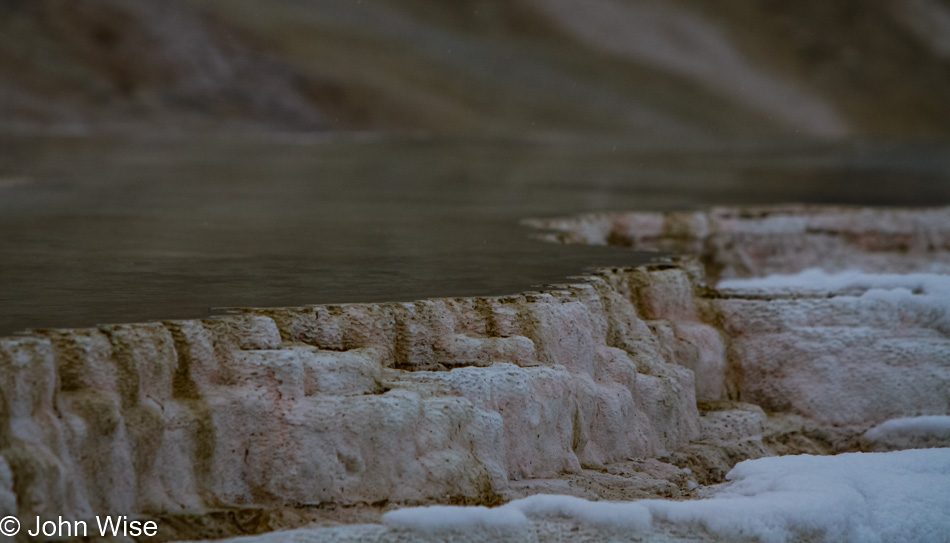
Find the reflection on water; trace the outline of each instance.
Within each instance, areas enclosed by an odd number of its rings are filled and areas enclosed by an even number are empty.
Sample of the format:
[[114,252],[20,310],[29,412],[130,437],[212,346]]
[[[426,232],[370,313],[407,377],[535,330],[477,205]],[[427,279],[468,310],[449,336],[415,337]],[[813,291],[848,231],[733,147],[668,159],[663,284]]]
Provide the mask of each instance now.
[[937,205],[950,203],[950,145],[821,145],[809,144],[735,145],[672,148],[606,140],[518,141],[336,138],[293,141],[122,141],[105,139],[8,137],[0,143],[0,334],[32,327],[73,327],[103,323],[206,316],[214,306],[278,306],[333,302],[410,300],[428,297],[516,293],[540,284],[556,283],[591,266],[636,264],[648,257],[616,249],[554,246],[530,240],[528,231],[518,225],[519,218],[606,210],[694,208],[721,204],[802,202],[881,205]]

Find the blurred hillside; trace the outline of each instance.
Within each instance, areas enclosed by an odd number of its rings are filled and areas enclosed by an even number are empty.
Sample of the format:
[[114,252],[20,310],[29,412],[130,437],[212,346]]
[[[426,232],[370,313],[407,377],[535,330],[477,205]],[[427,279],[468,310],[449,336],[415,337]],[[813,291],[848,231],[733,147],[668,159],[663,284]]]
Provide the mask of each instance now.
[[924,138],[950,135],[950,0],[459,0],[0,0],[0,128],[31,131],[370,130],[476,134],[591,132],[652,137],[784,136]]

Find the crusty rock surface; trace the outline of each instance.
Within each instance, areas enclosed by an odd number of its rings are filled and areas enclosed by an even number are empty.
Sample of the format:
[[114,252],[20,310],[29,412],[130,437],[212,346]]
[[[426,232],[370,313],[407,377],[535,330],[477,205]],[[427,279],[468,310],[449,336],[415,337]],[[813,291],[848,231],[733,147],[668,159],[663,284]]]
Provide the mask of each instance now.
[[[599,214],[573,218],[528,221],[535,226],[555,231],[543,237],[565,243],[616,244],[643,250],[671,251],[699,255],[705,272],[691,272],[692,285],[730,280],[696,298],[661,295],[658,300],[689,300],[725,340],[725,382],[728,397],[750,402],[772,412],[796,414],[826,427],[868,427],[900,416],[944,414],[950,406],[950,365],[950,345],[947,341],[950,281],[950,208],[914,209],[880,209],[788,206],[755,208],[717,208],[704,212]],[[790,286],[762,287],[760,283],[730,279],[797,273],[814,267],[824,271],[815,276],[803,275]],[[833,273],[853,270],[868,274],[892,274],[877,280],[836,280],[821,288]],[[707,357],[719,348],[708,341],[701,351]],[[670,321],[683,328],[683,312]],[[645,292],[672,283],[664,280]],[[697,398],[707,399],[697,386]],[[694,365],[697,377],[703,371]]]
[[868,295],[823,295],[790,299],[757,299],[723,298],[714,302],[731,337],[728,356],[734,365],[736,377],[734,384],[744,400],[757,404],[770,411],[793,412],[828,425],[873,425],[899,416],[944,414],[948,408],[950,384],[950,341],[933,317],[936,304],[914,316],[908,315],[899,304]]
[[700,426],[692,371],[684,364],[695,364],[695,349],[675,349],[650,327],[673,327],[661,319],[641,320],[629,294],[638,291],[630,273],[649,276],[650,270],[616,270],[558,290],[504,298],[437,300],[400,304],[365,304],[262,310],[205,320],[110,326],[83,330],[48,330],[0,340],[5,416],[2,456],[13,474],[14,512],[22,516],[59,514],[83,519],[95,514],[128,513],[158,516],[193,515],[207,510],[443,502],[495,504],[512,492],[515,481],[604,469],[608,464],[668,455],[698,436]]
[[725,279],[796,273],[811,268],[838,271],[857,269],[867,272],[906,273],[915,272],[950,273],[950,208],[906,209],[877,209],[852,207],[777,206],[771,207],[713,208],[707,211],[661,213],[657,212],[606,213],[554,219],[529,219],[526,223],[552,232],[541,235],[543,239],[565,243],[626,246],[639,250],[655,250],[698,256],[704,265],[710,282]]
[[[82,518],[115,513],[163,519],[162,540],[201,539],[331,522],[360,524],[297,536],[302,541],[370,536],[389,541],[378,513],[404,504],[496,504],[543,492],[594,499],[687,498],[720,481],[739,460],[788,453],[824,454],[860,449],[865,430],[894,417],[950,414],[950,349],[944,300],[907,290],[901,301],[855,289],[804,293],[736,286],[714,289],[706,278],[796,270],[799,262],[844,266],[844,257],[878,270],[892,260],[899,271],[939,271],[947,262],[950,226],[945,210],[876,212],[779,210],[780,221],[763,212],[728,218],[721,212],[661,219],[673,225],[654,228],[657,246],[665,239],[717,248],[713,259],[680,258],[641,267],[601,270],[582,282],[514,296],[248,310],[210,319],[107,326],[80,330],[41,330],[0,340],[0,515]],[[546,520],[541,527],[554,535],[601,541],[603,534],[573,533],[573,527]],[[657,541],[691,541],[699,534],[658,531]],[[587,229],[579,221],[564,237]]]

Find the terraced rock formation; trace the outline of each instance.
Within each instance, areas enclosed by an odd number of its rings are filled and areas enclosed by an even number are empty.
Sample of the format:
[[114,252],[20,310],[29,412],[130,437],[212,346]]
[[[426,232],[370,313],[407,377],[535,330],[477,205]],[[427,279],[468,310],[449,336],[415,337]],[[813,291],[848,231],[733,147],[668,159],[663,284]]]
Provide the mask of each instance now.
[[[940,291],[950,248],[950,213],[946,210],[774,209],[662,215],[631,214],[542,223],[562,230],[559,239],[698,249],[707,265],[686,256],[636,268],[602,270],[580,282],[512,296],[250,310],[208,319],[109,326],[76,330],[43,330],[0,339],[2,418],[0,432],[0,514],[81,518],[112,512],[162,520],[162,540],[217,537],[292,527],[318,521],[373,522],[384,509],[413,504],[496,504],[538,493],[558,493],[596,499],[686,498],[721,478],[739,460],[777,454],[859,450],[864,431],[895,417],[950,414],[950,345],[945,291]],[[855,284],[775,292],[755,283],[709,284],[708,276],[736,277],[817,265],[853,266],[929,273],[910,277],[918,285],[897,295],[878,286]]]
[[714,208],[708,211],[661,213],[601,213],[561,219],[529,219],[524,223],[549,231],[537,236],[543,240],[570,244],[613,245],[645,250],[694,255],[702,261],[708,280],[714,282],[723,279],[758,277],[774,274],[791,274],[817,267],[828,272],[858,270],[869,273],[910,273],[917,272],[947,274],[950,269],[950,242],[947,238],[948,210],[944,208],[922,209],[889,209],[813,206]]

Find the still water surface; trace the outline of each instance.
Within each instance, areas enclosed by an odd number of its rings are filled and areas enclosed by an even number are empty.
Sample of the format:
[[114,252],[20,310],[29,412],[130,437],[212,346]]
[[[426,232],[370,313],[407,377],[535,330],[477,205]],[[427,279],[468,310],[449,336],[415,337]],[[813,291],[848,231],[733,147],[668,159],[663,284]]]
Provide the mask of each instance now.
[[809,203],[918,206],[950,204],[950,144],[878,144],[732,143],[676,146],[600,139],[479,140],[414,137],[390,138],[360,136],[209,140],[0,137],[0,335],[30,328],[90,326],[94,324],[208,316],[215,308],[343,302],[410,300],[432,297],[509,294],[552,283],[596,266],[638,264],[649,256],[611,248],[565,247],[533,241],[519,219],[596,211],[693,209],[711,205]]

